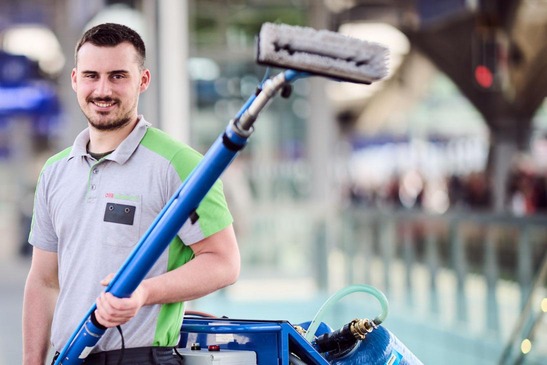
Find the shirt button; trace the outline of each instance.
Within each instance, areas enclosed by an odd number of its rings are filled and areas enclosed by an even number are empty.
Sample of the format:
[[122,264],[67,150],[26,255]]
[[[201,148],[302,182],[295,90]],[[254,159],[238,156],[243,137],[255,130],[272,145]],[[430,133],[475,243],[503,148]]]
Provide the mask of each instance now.
[[90,190],[95,190],[96,189],[96,185],[94,184],[92,184],[90,188],[92,189]]
[[94,169],[93,170],[93,174],[96,174],[100,171],[96,168]]

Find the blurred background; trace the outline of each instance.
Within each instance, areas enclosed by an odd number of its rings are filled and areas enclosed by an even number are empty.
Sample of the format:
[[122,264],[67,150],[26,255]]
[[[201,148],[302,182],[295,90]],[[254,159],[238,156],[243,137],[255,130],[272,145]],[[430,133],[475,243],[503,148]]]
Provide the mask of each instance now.
[[[285,319],[295,324],[312,319],[328,297],[351,284],[371,284],[384,292],[391,303],[386,326],[426,364],[547,364],[547,181],[547,42],[547,0],[130,0],[0,0],[0,278],[0,365],[21,363],[21,300],[31,254],[27,241],[36,179],[46,157],[69,145],[86,124],[70,87],[74,45],[85,29],[105,21],[121,22],[138,30],[147,44],[153,86],[141,97],[141,112],[156,126],[205,153],[262,79],[266,69],[254,63],[256,34],[265,21],[327,29],[385,45],[390,48],[389,77],[368,87],[314,78],[297,81],[290,99],[276,99],[261,116],[248,146],[222,176],[233,215],[244,262],[239,283],[189,305],[193,309],[234,318]],[[335,329],[356,318],[374,317],[380,308],[372,297],[358,293],[338,303],[326,320]]]

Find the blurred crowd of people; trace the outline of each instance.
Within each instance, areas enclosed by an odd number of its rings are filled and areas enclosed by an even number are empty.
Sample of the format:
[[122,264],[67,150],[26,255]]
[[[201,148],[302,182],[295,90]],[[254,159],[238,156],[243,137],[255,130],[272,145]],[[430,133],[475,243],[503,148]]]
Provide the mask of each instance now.
[[[449,210],[466,209],[470,210],[485,211],[492,209],[494,205],[494,200],[492,184],[486,172],[474,172],[464,175],[451,175],[442,180],[428,181],[416,171],[413,171],[395,175],[386,183],[375,186],[369,186],[365,188],[354,185],[350,190],[350,201],[354,204],[362,206],[399,209],[399,208],[418,209],[436,213],[443,213]],[[547,175],[538,169],[516,165],[509,175],[507,183],[505,207],[507,211],[517,215],[526,215],[547,213]]]
[[547,178],[546,173],[534,168],[528,168],[525,166],[519,166],[512,171],[509,178],[508,187],[508,206],[512,212],[518,215],[525,215],[547,213]]

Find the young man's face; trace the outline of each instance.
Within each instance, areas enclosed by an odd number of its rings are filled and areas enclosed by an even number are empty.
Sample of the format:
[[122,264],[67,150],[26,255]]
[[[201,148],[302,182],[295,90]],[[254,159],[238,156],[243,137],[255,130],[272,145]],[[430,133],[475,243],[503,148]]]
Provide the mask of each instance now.
[[90,125],[99,130],[114,130],[122,127],[136,120],[139,95],[148,88],[150,80],[150,74],[148,69],[140,69],[136,50],[130,43],[125,42],[113,47],[99,47],[89,43],[85,43],[78,52],[76,65],[71,74],[72,86],[77,95],[78,102]]

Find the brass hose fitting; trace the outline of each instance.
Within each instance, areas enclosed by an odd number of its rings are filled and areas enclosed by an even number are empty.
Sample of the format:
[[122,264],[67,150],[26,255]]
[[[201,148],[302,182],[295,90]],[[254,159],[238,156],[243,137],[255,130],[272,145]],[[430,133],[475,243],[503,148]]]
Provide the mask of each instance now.
[[350,322],[349,326],[350,332],[354,335],[356,339],[360,340],[364,340],[367,334],[371,332],[377,327],[372,320],[366,319],[355,319]]

